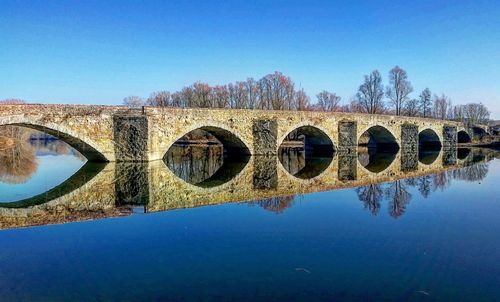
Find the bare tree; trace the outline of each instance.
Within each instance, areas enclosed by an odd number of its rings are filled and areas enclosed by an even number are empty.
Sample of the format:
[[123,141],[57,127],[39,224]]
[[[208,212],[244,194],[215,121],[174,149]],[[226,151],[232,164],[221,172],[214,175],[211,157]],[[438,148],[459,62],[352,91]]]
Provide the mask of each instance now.
[[197,82],[192,85],[194,107],[208,108],[212,107],[211,98],[210,100],[211,92],[211,88],[208,84],[200,82]]
[[406,71],[397,66],[389,71],[389,81],[390,85],[386,88],[386,94],[389,99],[395,110],[395,115],[401,115],[403,109],[405,104],[409,100],[409,95],[413,90],[412,86],[408,79]]
[[153,92],[150,96],[146,101],[147,106],[166,107],[171,106],[171,96],[170,92],[166,91],[156,91],[158,92]]
[[418,190],[424,198],[427,198],[430,194],[432,185],[431,180],[431,176],[429,175],[425,175],[427,176],[422,176],[417,179],[417,184]]
[[295,91],[293,81],[288,77],[279,72],[275,72],[274,74],[269,74],[260,79],[258,83],[260,96],[260,103],[258,107],[262,109],[287,110],[291,110],[295,109],[294,98]]
[[433,104],[432,103],[432,97],[431,92],[429,88],[425,88],[421,93],[419,97],[419,109],[423,117],[430,117]]
[[381,113],[384,108],[383,98],[384,94],[382,84],[382,79],[380,73],[376,70],[369,75],[365,75],[364,79],[364,83],[360,86],[356,95],[357,99],[357,104],[362,111],[371,114]]
[[411,195],[408,191],[407,185],[401,180],[397,180],[389,185],[386,191],[386,195],[389,200],[389,214],[394,218],[398,218],[405,213],[406,207],[409,203],[411,199]]
[[131,108],[139,108],[145,105],[145,102],[140,97],[136,96],[129,96],[125,98],[124,97],[123,104]]
[[453,106],[453,119],[457,121],[464,122],[465,122],[465,110],[464,105],[455,105],[457,106]]
[[295,93],[295,99],[294,103],[295,103],[296,110],[300,110],[302,111],[311,109],[310,108],[310,99],[302,88]]
[[185,103],[183,101],[183,96],[181,92],[176,92],[171,95],[171,105],[174,107],[185,107]]
[[417,116],[419,113],[419,101],[416,99],[411,99],[405,103],[404,114],[408,116]]
[[439,119],[443,119],[443,120],[447,118],[448,110],[449,106],[450,108],[450,103],[451,103],[449,99],[446,95],[442,94],[441,96],[434,96],[434,116]]
[[317,103],[319,107],[320,110],[325,111],[338,111],[339,109],[339,104],[341,100],[341,97],[336,95],[337,94],[329,92],[325,90],[317,94]]
[[473,124],[485,124],[489,122],[490,113],[486,106],[485,106],[481,103],[469,103],[464,106],[463,109],[464,118],[466,119],[468,123]]
[[256,108],[257,105],[259,100],[258,87],[258,85],[256,81],[252,78],[248,78],[245,82],[245,90],[247,95],[247,99],[248,105],[247,103],[247,108],[252,109]]
[[0,100],[0,105],[5,104],[5,105],[22,104],[26,104],[27,102],[21,99],[11,98],[10,99],[6,99]]
[[212,95],[211,97],[213,106],[219,108],[225,108],[229,107],[230,103],[229,98],[229,94],[228,87],[225,85],[222,86],[218,85],[211,90]]
[[375,217],[379,213],[381,206],[381,202],[383,198],[383,192],[382,188],[380,184],[373,184],[357,188],[356,191],[359,200],[363,202],[365,209],[368,209]]

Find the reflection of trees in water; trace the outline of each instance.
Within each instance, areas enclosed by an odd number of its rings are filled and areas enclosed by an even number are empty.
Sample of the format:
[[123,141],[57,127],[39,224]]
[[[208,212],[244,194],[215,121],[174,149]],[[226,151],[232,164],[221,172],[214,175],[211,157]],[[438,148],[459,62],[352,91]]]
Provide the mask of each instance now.
[[380,184],[373,184],[356,188],[356,192],[359,200],[363,202],[364,208],[369,210],[373,215],[377,215],[379,212],[381,207],[381,203],[384,199],[388,201],[389,211],[390,216],[397,218],[404,214],[406,207],[409,203],[412,196],[408,191],[408,187],[416,184],[416,181],[398,180],[384,186]]
[[372,184],[370,185],[356,188],[356,192],[360,201],[362,201],[364,205],[364,208],[369,210],[373,215],[377,215],[379,213],[381,206],[381,202],[383,199],[383,192],[382,188],[380,184]]
[[188,183],[195,184],[199,183],[211,177],[218,169],[222,167],[224,159],[223,156],[223,149],[222,145],[194,145],[190,146],[180,145],[174,145],[169,150],[166,155],[164,160],[173,173]]
[[442,191],[448,187],[451,183],[451,179],[446,172],[441,172],[433,175],[433,187],[434,191],[438,190]]
[[84,161],[86,158],[73,148],[64,142],[52,136],[36,130],[18,126],[0,126],[0,181],[7,183],[23,183],[29,180],[38,167],[37,155],[63,155],[70,154]]
[[0,128],[0,180],[1,182],[14,184],[26,182],[33,174],[36,170],[38,166],[35,154],[35,149],[29,144],[30,130],[24,128],[12,126],[4,126]]
[[399,218],[405,212],[406,208],[410,201],[412,196],[408,191],[408,185],[402,180],[397,180],[397,181],[390,183],[385,191],[385,194],[389,201],[389,215],[395,218]]
[[488,164],[486,163],[476,163],[476,164],[469,166],[463,167],[463,168],[451,171],[451,176],[455,179],[463,180],[471,182],[480,181],[484,179],[487,176],[488,172]]
[[423,198],[429,197],[430,193],[438,190],[443,191],[448,188],[451,184],[452,179],[471,181],[479,181],[485,178],[488,172],[488,163],[478,163],[473,165],[464,167],[456,170],[445,171],[431,175],[426,175],[409,179],[399,180],[386,184],[373,184],[361,187],[355,189],[359,200],[363,202],[364,208],[369,210],[373,215],[377,215],[384,200],[388,201],[389,212],[390,216],[397,218],[404,214],[407,207],[411,200],[412,195],[409,191],[409,187],[414,187],[419,191]]
[[255,205],[261,207],[266,210],[269,211],[279,214],[283,213],[285,210],[293,206],[295,202],[295,195],[292,195],[288,196],[280,196],[262,200],[254,201],[250,201],[246,203],[251,206]]
[[424,198],[427,198],[429,196],[432,189],[432,176],[430,175],[424,175],[426,176],[417,177],[416,180],[416,185],[418,189],[418,190]]

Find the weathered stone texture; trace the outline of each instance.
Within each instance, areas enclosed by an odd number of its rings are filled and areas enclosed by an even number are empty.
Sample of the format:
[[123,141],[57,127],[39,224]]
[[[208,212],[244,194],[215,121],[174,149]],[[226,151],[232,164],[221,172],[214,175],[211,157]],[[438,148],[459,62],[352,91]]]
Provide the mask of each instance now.
[[454,126],[445,125],[444,127],[443,125],[443,135],[442,144],[444,148],[447,148],[456,146],[457,142],[457,128],[458,127]]
[[401,171],[403,172],[407,172],[414,171],[418,169],[418,151],[414,151],[416,152],[402,152],[401,155]]
[[340,121],[338,124],[338,151],[343,152],[351,153],[352,149],[354,152],[358,144],[357,137],[357,123],[352,121]]
[[457,148],[453,147],[449,147],[451,148],[445,148],[443,151],[442,162],[443,166],[451,166],[456,164],[457,162]]
[[149,186],[148,163],[127,163],[124,162],[116,164],[115,182],[116,200],[116,206],[125,205],[146,205],[149,200]]
[[358,158],[356,154],[342,154],[342,150],[338,157],[338,177],[340,181],[349,181],[356,180],[357,176]]
[[[379,126],[391,133],[401,147],[406,140],[413,146],[415,141],[415,129],[405,126],[411,124],[418,126],[418,132],[429,128],[435,132],[444,145],[452,145],[456,143],[456,132],[465,129],[463,124],[455,122],[411,117],[335,112],[321,112],[254,110],[218,109],[195,108],[191,109],[146,107],[142,110],[133,110],[120,106],[31,105],[0,105],[0,125],[16,124],[41,130],[67,141],[91,160],[125,161],[161,160],[169,148],[181,137],[195,129],[202,129],[210,132],[222,140],[226,147],[239,149],[243,148],[250,154],[275,154],[287,135],[298,128],[309,129],[306,133],[323,133],[340,149],[354,151],[361,135],[375,126]],[[310,137],[306,137],[306,141],[313,141]]]
[[145,116],[127,115],[115,115],[113,118],[115,154],[115,161],[149,161],[148,146],[148,121]]
[[411,152],[413,153],[418,151],[418,137],[419,135],[418,126],[414,124],[403,124],[401,127],[401,149],[405,152]]
[[259,190],[267,189],[265,190],[273,189],[277,188],[278,179],[277,168],[277,161],[276,157],[272,156],[271,157],[265,156],[255,156],[254,161],[253,188]]
[[252,126],[253,130],[254,148],[254,155],[277,155],[277,123],[276,119],[272,120],[264,119],[260,119],[258,120],[254,120]]

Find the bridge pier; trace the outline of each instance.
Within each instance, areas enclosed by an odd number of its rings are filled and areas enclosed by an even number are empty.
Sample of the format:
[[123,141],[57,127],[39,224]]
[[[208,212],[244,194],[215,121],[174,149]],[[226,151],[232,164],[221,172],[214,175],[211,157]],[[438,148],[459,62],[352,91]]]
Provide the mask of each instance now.
[[149,140],[148,125],[148,120],[146,116],[134,114],[127,114],[121,115],[114,115],[113,118],[114,145],[115,151],[115,161],[120,162],[132,161],[136,162],[147,161],[150,159],[148,149]]
[[418,167],[418,154],[419,140],[419,136],[418,125],[405,123],[401,127],[401,168],[402,172],[408,172],[416,170]]
[[276,119],[259,119],[253,121],[252,130],[253,139],[254,143],[254,155],[277,155],[277,148],[278,150],[277,141],[277,137],[278,127]]
[[456,148],[457,142],[457,128],[456,126],[444,125],[443,128],[443,139],[442,146],[443,144],[443,149],[452,148]]

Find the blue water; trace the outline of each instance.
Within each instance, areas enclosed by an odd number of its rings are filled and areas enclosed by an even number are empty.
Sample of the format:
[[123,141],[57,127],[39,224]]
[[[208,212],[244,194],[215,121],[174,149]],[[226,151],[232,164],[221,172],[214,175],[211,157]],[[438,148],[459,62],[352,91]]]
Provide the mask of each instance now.
[[37,170],[24,182],[13,184],[5,183],[0,181],[0,202],[8,202],[20,200],[34,196],[47,191],[53,188],[66,180],[80,168],[84,165],[85,161],[73,154],[60,154],[56,155],[52,154],[43,154],[37,156]]
[[[293,203],[278,214],[249,203],[235,203],[74,223],[5,230],[0,231],[0,301],[310,301],[500,301],[500,160],[493,160],[486,164],[488,169],[485,177],[470,181],[460,180],[447,174],[429,177],[429,191],[423,194],[407,180],[399,182],[410,196],[406,201],[404,211],[394,211],[390,194],[393,183],[381,184],[380,210],[372,211],[358,198],[359,188],[308,194],[297,197]],[[47,170],[40,175],[51,174],[53,170]]]

